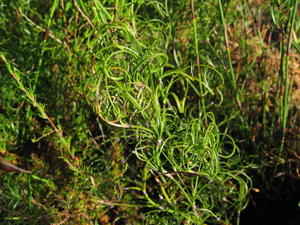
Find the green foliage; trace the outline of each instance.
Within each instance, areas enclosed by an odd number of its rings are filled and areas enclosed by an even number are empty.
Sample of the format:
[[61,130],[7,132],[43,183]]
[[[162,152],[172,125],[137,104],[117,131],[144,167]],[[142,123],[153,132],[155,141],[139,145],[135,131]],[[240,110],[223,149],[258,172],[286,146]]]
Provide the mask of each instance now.
[[[236,10],[232,1],[154,1],[139,0],[133,1],[65,0],[7,1],[0,2],[0,148],[2,154],[19,155],[26,159],[23,163],[26,168],[32,168],[34,175],[6,174],[1,176],[0,194],[1,198],[0,219],[13,224],[38,224],[47,220],[49,224],[114,224],[120,221],[127,224],[222,224],[239,223],[239,214],[246,207],[252,183],[246,172],[256,152],[248,155],[247,151],[252,135],[251,130],[257,119],[246,106],[250,105],[262,96],[268,97],[268,83],[262,78],[263,93],[257,96],[245,94],[250,90],[243,83],[249,79],[259,80],[256,68],[249,56],[250,47],[246,40],[240,43],[246,53],[241,60],[242,70],[236,64],[230,39],[240,34],[230,34],[230,26],[240,26],[234,22],[241,14],[244,19],[247,7],[243,2]],[[263,119],[263,137],[273,134],[278,122],[283,132],[287,126],[289,98],[292,89],[288,77],[288,50],[291,40],[287,43],[281,42],[282,61],[276,94],[282,86],[287,87],[283,95],[278,94],[271,97],[275,102],[270,119],[266,117],[268,99],[264,99],[261,115]],[[285,24],[290,35],[295,23],[296,1],[288,6],[278,1],[272,2],[270,12],[276,28]],[[277,152],[278,156],[283,158],[284,141]],[[260,107],[260,103],[253,106],[254,110]],[[285,132],[278,134],[284,140]],[[283,13],[288,17],[279,17]]]

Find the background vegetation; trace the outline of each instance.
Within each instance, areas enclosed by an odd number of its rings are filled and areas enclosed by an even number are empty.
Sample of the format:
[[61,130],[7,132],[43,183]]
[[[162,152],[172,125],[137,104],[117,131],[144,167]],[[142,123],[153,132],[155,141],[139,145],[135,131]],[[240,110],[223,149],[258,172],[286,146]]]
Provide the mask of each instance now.
[[[6,158],[33,171],[33,175],[10,173],[2,173],[0,179],[0,218],[8,224],[230,224],[240,224],[241,214],[256,192],[270,199],[289,196],[299,178],[299,92],[300,84],[299,55],[300,43],[297,37],[300,29],[298,0],[241,1],[233,0],[229,1],[213,0],[208,1],[118,0],[114,1],[50,0],[3,0],[0,4],[0,151]],[[292,209],[289,218],[280,217],[287,224],[292,224],[291,218],[299,209],[297,199],[292,197],[290,203]],[[269,224],[266,217],[262,224]]]

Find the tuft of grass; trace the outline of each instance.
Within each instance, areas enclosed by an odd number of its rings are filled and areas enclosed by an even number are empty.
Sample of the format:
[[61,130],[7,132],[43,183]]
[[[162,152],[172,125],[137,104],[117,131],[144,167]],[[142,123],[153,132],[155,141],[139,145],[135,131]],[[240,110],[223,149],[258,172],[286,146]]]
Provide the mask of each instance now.
[[[61,0],[5,1],[0,4],[0,84],[0,151],[8,157],[22,159],[17,161],[33,171],[33,175],[17,174],[4,174],[1,178],[0,190],[1,198],[0,219],[11,224],[39,224],[47,220],[49,224],[239,224],[241,211],[245,209],[253,182],[248,174],[254,169],[263,174],[270,167],[275,168],[270,181],[276,177],[290,156],[285,151],[290,137],[287,132],[289,118],[298,119],[292,112],[289,102],[294,89],[291,81],[289,61],[298,44],[293,36],[299,29],[299,22],[296,18],[297,1],[270,1],[270,9],[263,4],[255,12],[255,1],[179,1],[141,0],[137,1]],[[281,31],[279,40],[267,42],[267,33],[274,35]],[[279,67],[277,76],[268,66],[273,59]],[[270,52],[275,52],[280,61],[271,57]],[[273,21],[267,20],[269,14]]]

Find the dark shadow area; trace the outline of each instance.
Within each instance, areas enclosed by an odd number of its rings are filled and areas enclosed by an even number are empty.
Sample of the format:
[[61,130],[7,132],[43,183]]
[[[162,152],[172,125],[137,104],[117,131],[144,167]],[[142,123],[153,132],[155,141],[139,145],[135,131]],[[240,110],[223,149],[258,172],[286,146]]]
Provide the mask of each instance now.
[[281,179],[274,180],[272,186],[268,190],[262,186],[261,179],[253,179],[254,187],[260,187],[254,190],[258,192],[252,191],[251,193],[250,200],[248,205],[246,209],[242,212],[240,225],[298,225],[300,221],[300,180],[295,178],[289,177],[285,177]]

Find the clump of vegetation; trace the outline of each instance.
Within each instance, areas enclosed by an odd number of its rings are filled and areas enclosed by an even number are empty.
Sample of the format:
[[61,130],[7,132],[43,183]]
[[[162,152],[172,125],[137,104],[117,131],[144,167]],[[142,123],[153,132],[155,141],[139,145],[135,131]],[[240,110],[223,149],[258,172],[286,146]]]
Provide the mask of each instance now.
[[[33,170],[33,174],[6,174],[1,176],[0,195],[0,218],[12,224],[38,224],[47,220],[49,224],[222,224],[239,223],[242,210],[247,206],[249,192],[252,188],[251,171],[264,174],[269,167],[276,171],[264,182],[270,185],[278,174],[283,172],[287,163],[295,162],[297,154],[292,147],[289,153],[285,151],[298,128],[289,124],[289,119],[297,120],[296,104],[297,79],[293,88],[291,77],[298,73],[294,56],[292,65],[288,64],[291,56],[299,50],[299,44],[293,37],[299,31],[299,23],[296,19],[297,1],[286,2],[270,1],[257,8],[257,1],[229,2],[215,1],[111,1],[18,0],[2,2],[0,6],[0,73],[1,91],[0,98],[0,149],[2,154],[26,168]],[[273,41],[272,37],[280,31],[279,37]],[[279,68],[269,67],[272,61]],[[294,104],[289,104],[291,95]],[[270,13],[272,21],[267,20]]]

